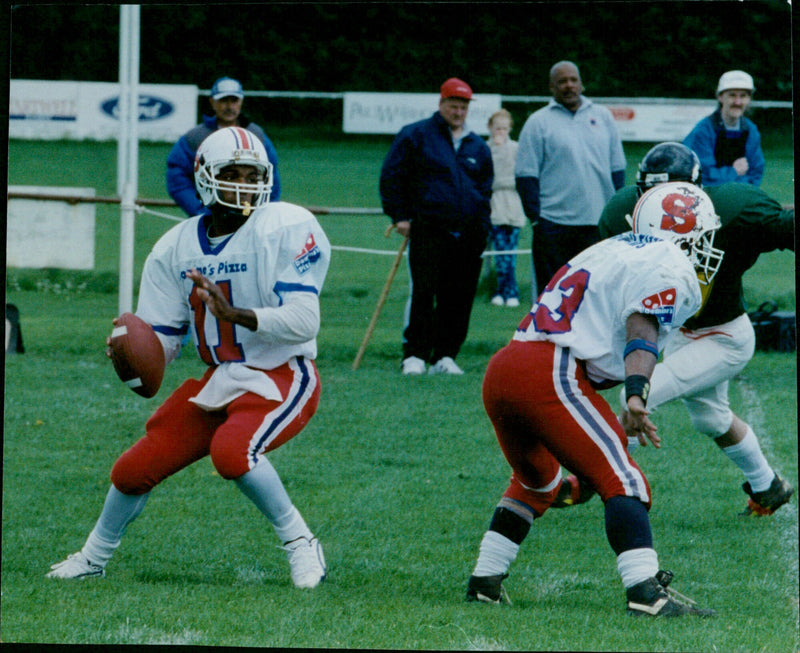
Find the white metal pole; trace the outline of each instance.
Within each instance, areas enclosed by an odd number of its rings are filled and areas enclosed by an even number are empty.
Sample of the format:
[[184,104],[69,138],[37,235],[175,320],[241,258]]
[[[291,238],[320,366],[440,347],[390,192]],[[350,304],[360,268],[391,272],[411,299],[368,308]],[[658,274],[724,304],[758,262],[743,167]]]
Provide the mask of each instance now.
[[129,91],[127,70],[130,54],[129,29],[130,15],[124,4],[120,9],[119,40],[119,92],[117,108],[117,115],[119,126],[117,160],[117,195],[122,197],[128,177],[127,173],[128,157],[127,152],[128,142],[128,112],[129,106],[128,97]]
[[134,263],[135,217],[135,201],[136,195],[131,184],[126,184],[121,197],[120,237],[119,286],[119,314],[133,311],[133,290],[134,280],[133,275]]
[[139,88],[140,44],[140,5],[130,5],[131,22],[130,26],[129,77],[130,93],[129,100],[130,104],[129,127],[128,137],[129,141],[128,150],[128,178],[133,187],[134,199],[138,196],[138,134],[139,112]]
[[138,102],[140,7],[136,5],[122,5],[120,9],[120,80],[119,113],[120,127],[118,147],[118,192],[121,198],[120,229],[119,293],[119,313],[133,310],[134,258],[135,228],[135,201],[138,194]]

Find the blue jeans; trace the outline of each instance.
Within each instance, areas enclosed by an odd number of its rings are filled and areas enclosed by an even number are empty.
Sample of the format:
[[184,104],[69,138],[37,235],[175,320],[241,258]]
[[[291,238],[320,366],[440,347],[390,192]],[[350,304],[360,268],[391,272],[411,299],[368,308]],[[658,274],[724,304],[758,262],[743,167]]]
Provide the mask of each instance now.
[[[496,294],[506,299],[513,298],[519,298],[519,291],[516,276],[516,255],[497,255],[493,256],[496,275]],[[490,233],[492,245],[495,251],[511,251],[517,248],[520,236],[521,228],[506,225],[492,225]]]

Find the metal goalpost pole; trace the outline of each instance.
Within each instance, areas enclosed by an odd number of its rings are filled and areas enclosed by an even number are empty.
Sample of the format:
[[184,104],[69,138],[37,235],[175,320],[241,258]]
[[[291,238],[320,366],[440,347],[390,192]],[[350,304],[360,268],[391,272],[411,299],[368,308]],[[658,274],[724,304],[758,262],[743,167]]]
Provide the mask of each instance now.
[[119,314],[133,310],[134,251],[135,231],[135,201],[138,191],[138,109],[140,6],[136,5],[120,5],[119,81],[120,91],[118,108],[120,125],[118,147],[117,193],[121,198],[120,229],[119,293]]

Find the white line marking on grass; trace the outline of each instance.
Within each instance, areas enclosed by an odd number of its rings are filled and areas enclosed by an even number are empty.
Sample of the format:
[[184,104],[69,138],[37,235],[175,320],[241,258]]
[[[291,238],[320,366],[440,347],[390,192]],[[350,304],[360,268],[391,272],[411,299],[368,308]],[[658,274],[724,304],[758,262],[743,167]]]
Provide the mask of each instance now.
[[[795,494],[790,502],[782,507],[773,516],[759,518],[772,520],[779,532],[778,545],[782,558],[788,562],[787,568],[787,577],[790,581],[787,590],[792,587],[796,589],[797,578],[796,573],[798,565],[797,533],[798,525],[797,494]],[[751,427],[756,434],[763,452],[771,465],[776,465],[779,472],[783,461],[776,458],[772,449],[771,438],[766,424],[761,396],[751,384],[742,378],[736,378],[741,393],[745,409],[744,419]],[[791,590],[792,600],[797,601],[796,592]]]
[[196,644],[201,641],[202,633],[185,628],[182,632],[168,633],[146,626],[131,626],[129,618],[126,618],[126,624],[120,627],[115,638],[118,643],[131,644],[162,645],[172,645],[176,646]]
[[429,627],[433,629],[446,628],[453,627],[459,630],[463,635],[466,640],[467,644],[466,650],[491,651],[499,651],[506,650],[507,646],[500,641],[480,635],[472,639],[462,627],[457,624],[447,624],[439,626],[430,623]]

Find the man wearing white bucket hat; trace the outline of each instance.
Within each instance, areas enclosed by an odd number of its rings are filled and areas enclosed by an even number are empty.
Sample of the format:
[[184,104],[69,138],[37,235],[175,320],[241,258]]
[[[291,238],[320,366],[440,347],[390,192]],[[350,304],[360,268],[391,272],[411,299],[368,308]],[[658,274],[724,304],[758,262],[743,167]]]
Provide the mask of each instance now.
[[752,75],[740,70],[733,70],[724,73],[719,80],[716,93],[719,104],[715,112],[700,121],[682,142],[696,153],[701,162],[703,184],[707,187],[729,182],[740,182],[759,186],[764,173],[765,161],[761,147],[761,137],[755,123],[744,116],[755,91]]

